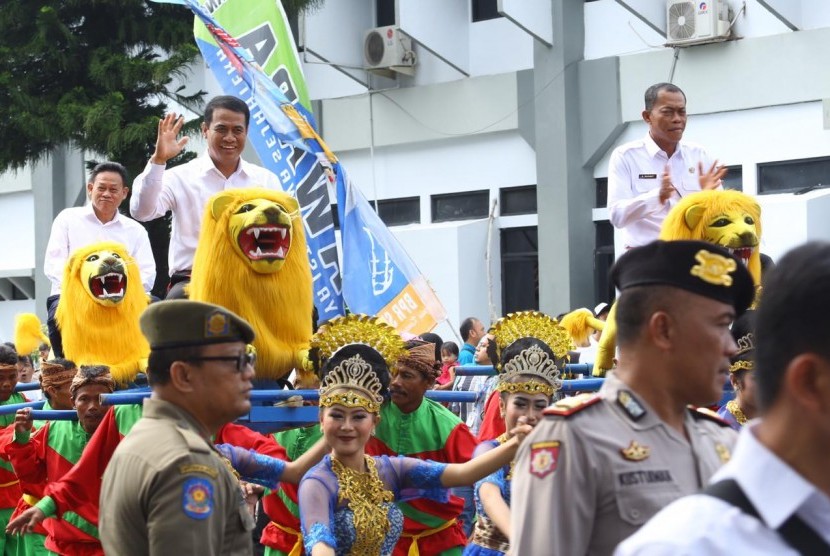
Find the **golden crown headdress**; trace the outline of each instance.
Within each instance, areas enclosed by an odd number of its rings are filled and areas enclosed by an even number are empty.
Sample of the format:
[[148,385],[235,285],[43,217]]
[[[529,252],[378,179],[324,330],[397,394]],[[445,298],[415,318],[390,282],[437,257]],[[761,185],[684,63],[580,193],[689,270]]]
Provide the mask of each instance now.
[[[318,349],[321,361],[326,361],[344,347],[352,345],[364,345],[376,351],[386,363],[390,373],[394,373],[397,360],[406,353],[404,342],[396,330],[384,322],[366,315],[352,314],[344,317],[338,317],[326,323],[312,339],[310,347]],[[327,373],[320,386],[320,406],[327,407],[336,404],[352,407],[361,407],[373,413],[378,412],[383,401],[381,381],[369,362],[359,355],[359,353],[341,362]],[[344,392],[335,393],[338,389]]]
[[736,339],[736,343],[739,349],[733,357],[733,362],[730,366],[729,371],[733,373],[742,370],[754,370],[754,363],[749,354],[754,350],[754,334],[751,332],[748,333]]
[[[574,348],[570,335],[556,320],[549,316],[537,311],[524,311],[509,314],[496,322],[489,331],[494,337],[500,354],[507,348],[518,340],[524,338],[535,338],[546,344],[554,354],[554,359],[537,344],[524,349],[502,365],[496,361],[495,366],[501,373],[496,390],[509,393],[522,392],[530,394],[544,393],[550,396],[561,387],[561,372],[555,360],[567,360],[568,352]],[[531,376],[531,380],[520,382],[515,379],[524,376]]]

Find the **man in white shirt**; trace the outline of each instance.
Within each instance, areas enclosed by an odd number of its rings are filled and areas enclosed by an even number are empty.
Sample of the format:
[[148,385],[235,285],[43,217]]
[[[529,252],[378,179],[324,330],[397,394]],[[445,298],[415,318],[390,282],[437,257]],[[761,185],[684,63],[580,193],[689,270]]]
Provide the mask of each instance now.
[[762,411],[760,421],[753,421],[743,428],[732,460],[712,477],[712,484],[702,493],[678,500],[660,512],[638,532],[620,545],[615,554],[619,556],[646,555],[668,555],[675,556],[705,554],[709,556],[741,554],[765,555],[830,554],[830,372],[830,243],[816,242],[799,247],[785,255],[767,278],[758,313],[754,337],[757,392]]
[[156,274],[155,263],[148,235],[143,226],[126,216],[119,213],[118,208],[129,192],[126,169],[120,164],[113,162],[104,162],[93,168],[87,190],[90,203],[82,207],[71,207],[60,212],[53,222],[44,260],[44,272],[52,284],[50,296],[47,301],[49,337],[55,357],[62,357],[62,342],[54,318],[60,294],[65,264],[70,254],[77,249],[101,241],[114,241],[124,244],[128,252],[138,263],[144,289],[148,292],[152,289]]
[[206,104],[202,133],[208,145],[205,153],[188,163],[166,170],[166,162],[180,153],[188,141],[187,137],[177,138],[184,122],[183,116],[171,113],[160,119],[155,150],[144,171],[134,180],[130,208],[133,217],[142,222],[165,216],[168,211],[172,211],[172,226],[168,257],[171,285],[168,298],[181,297],[184,284],[188,283],[200,231],[203,212],[210,196],[223,190],[258,186],[281,191],[280,179],[268,170],[242,160],[241,155],[245,145],[250,118],[249,107],[241,100],[232,96],[217,96]]
[[669,83],[657,83],[645,91],[645,108],[641,114],[649,129],[648,134],[642,139],[621,145],[614,150],[609,161],[608,178],[608,207],[610,223],[621,231],[625,249],[642,246],[658,238],[661,225],[672,206],[681,198],[693,192],[721,187],[727,169],[714,162],[700,145],[681,141],[687,120],[685,95],[679,87]]

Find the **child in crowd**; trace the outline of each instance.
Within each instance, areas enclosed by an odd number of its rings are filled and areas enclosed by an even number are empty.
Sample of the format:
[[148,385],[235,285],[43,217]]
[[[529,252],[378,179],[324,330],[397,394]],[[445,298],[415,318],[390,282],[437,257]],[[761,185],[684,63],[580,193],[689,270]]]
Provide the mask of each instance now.
[[455,380],[455,367],[459,364],[457,363],[459,352],[458,346],[455,342],[449,341],[441,344],[441,356],[442,364],[440,376],[436,380],[435,390],[451,390]]

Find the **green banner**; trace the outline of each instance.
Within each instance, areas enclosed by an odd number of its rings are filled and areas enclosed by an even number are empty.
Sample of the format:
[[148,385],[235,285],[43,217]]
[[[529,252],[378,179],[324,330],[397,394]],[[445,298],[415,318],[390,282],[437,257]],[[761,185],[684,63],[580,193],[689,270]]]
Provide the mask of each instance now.
[[[256,62],[293,104],[299,101],[311,114],[311,105],[300,62],[287,18],[279,0],[202,0],[201,4],[231,36],[236,38],[243,48],[248,49]],[[211,35],[199,18],[195,18],[194,35],[196,39],[218,46]]]

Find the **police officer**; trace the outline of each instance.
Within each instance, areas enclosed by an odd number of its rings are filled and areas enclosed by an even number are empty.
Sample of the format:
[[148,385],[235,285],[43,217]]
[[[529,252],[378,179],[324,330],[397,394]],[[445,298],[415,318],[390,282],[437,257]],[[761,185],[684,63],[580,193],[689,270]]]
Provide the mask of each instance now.
[[210,438],[221,426],[248,412],[250,408],[249,393],[252,388],[253,360],[245,348],[254,338],[254,332],[248,323],[230,311],[212,304],[186,300],[175,300],[151,304],[140,318],[141,328],[151,347],[148,372],[153,394],[144,403],[143,417],[118,446],[104,474],[101,494],[99,531],[106,554],[131,555],[164,554],[237,555],[252,553],[251,530],[255,524],[243,500],[238,481],[211,443]]
[[514,466],[511,554],[606,555],[669,502],[699,490],[729,457],[737,434],[715,415],[688,407],[717,403],[729,373],[730,357],[738,350],[728,328],[734,319],[748,308],[755,294],[752,279],[745,267],[727,250],[708,243],[693,241],[657,242],[626,252],[612,270],[612,281],[621,292],[617,307],[619,362],[615,372],[609,373],[599,393],[564,399],[545,411],[546,415],[519,449]]

